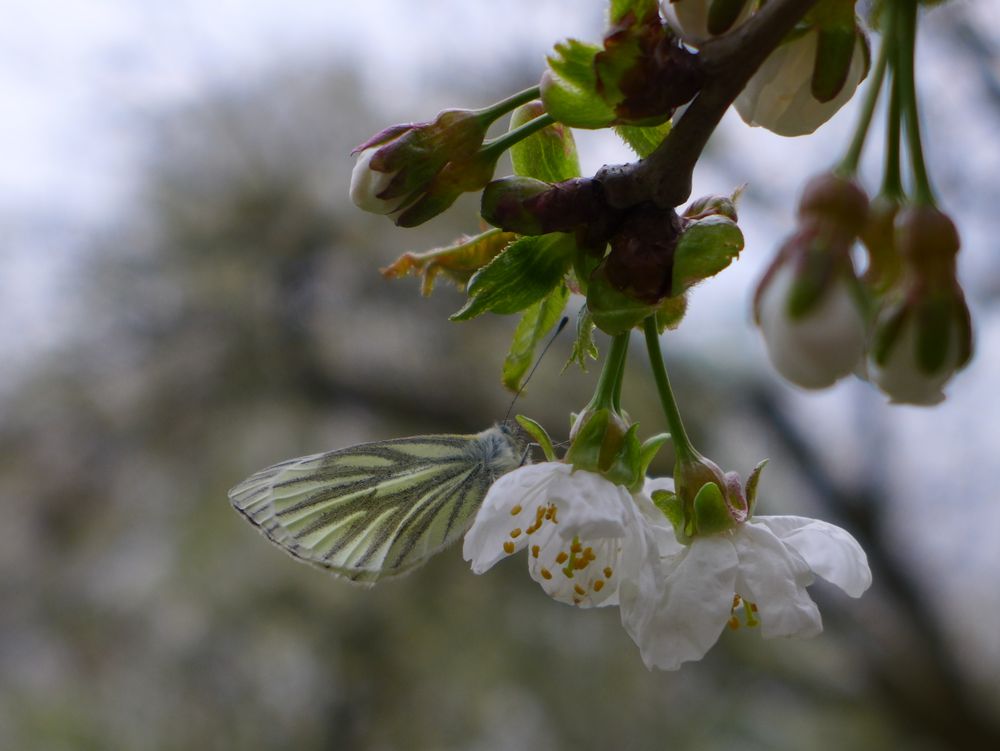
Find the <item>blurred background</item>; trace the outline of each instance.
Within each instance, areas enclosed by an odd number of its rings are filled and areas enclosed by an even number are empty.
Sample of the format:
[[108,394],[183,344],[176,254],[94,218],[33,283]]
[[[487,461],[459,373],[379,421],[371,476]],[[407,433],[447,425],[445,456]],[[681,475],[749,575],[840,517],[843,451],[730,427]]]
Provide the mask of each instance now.
[[[798,189],[806,178],[840,158],[855,119],[853,103],[811,138],[783,140],[727,116],[696,176],[695,195],[749,185],[739,208],[748,246],[738,263],[692,293],[689,318],[663,344],[694,442],[726,468],[745,472],[767,456],[760,511],[819,516],[851,529],[869,553],[876,584],[859,602],[817,582],[827,632],[815,641],[764,641],[751,630],[728,631],[705,660],[674,673],[648,673],[613,610],[578,612],[547,599],[516,559],[476,578],[453,549],[405,579],[365,591],[298,564],[258,536],[228,505],[226,490],[254,470],[287,457],[407,434],[478,431],[502,417],[509,403],[498,374],[515,319],[489,316],[459,325],[446,321],[463,297],[442,281],[432,298],[420,298],[416,279],[385,283],[376,271],[406,250],[424,250],[478,229],[474,198],[415,232],[354,210],[347,199],[352,147],[388,123],[429,118],[444,106],[482,106],[538,80],[546,50],[561,37],[600,38],[601,0],[366,2],[38,0],[7,4],[0,32],[0,345],[0,748],[5,749],[676,749],[1000,749],[1000,496],[995,479],[1000,433],[995,394],[1000,348],[997,176],[1000,172],[1000,24],[983,3],[954,2],[928,14],[918,49],[928,157],[942,202],[963,232],[960,268],[977,326],[977,356],[936,409],[890,407],[870,385],[854,380],[817,395],[798,391],[775,378],[748,315],[753,285],[791,224]],[[568,413],[587,402],[597,374],[562,369],[573,338],[563,334],[516,407],[565,438]],[[624,405],[649,434],[664,429],[640,347],[635,348]],[[611,136],[579,134],[585,173],[631,157]],[[880,181],[877,129],[866,166],[869,189]]]

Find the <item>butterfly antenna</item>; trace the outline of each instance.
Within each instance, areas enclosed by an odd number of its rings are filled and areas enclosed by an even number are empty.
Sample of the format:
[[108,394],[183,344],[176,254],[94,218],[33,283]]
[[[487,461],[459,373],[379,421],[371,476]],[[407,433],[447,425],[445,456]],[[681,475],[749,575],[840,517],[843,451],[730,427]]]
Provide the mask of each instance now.
[[564,316],[560,321],[555,331],[550,338],[539,355],[530,371],[515,394],[505,415],[503,423],[506,424],[517,400],[521,395],[550,347],[557,337],[566,326],[569,320],[568,316]]

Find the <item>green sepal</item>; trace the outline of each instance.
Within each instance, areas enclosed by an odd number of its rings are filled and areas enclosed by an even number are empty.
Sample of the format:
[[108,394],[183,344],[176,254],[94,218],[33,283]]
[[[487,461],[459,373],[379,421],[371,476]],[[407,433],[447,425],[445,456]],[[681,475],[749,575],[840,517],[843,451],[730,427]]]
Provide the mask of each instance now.
[[652,461],[660,449],[670,438],[670,433],[659,433],[649,438],[643,442],[640,448],[640,458],[639,471],[640,477],[644,477]]
[[873,362],[880,367],[885,367],[892,349],[896,344],[908,317],[908,308],[904,305],[900,305],[893,311],[880,320],[872,336],[871,355]]
[[852,19],[849,27],[839,26],[818,29],[816,54],[811,82],[811,94],[818,102],[827,102],[835,98],[844,87],[850,70],[854,52],[857,33]]
[[502,366],[502,383],[507,389],[516,392],[521,389],[524,377],[532,362],[537,345],[559,321],[570,294],[565,284],[558,284],[545,298],[529,306],[524,312],[515,330],[508,353]]
[[795,275],[786,302],[786,313],[790,320],[801,320],[820,303],[834,280],[836,272],[836,257],[819,239],[813,241],[813,245],[807,249],[805,259],[795,268]]
[[753,516],[755,508],[758,486],[762,471],[768,463],[769,459],[764,459],[755,466],[748,477],[745,486],[745,493],[748,509],[748,518]]
[[596,55],[602,51],[602,47],[570,39],[555,46],[555,55],[548,57],[548,68],[542,78],[540,88],[546,112],[556,120],[568,126],[592,129],[607,127],[615,121],[616,115],[612,107],[607,104],[597,91],[597,81],[594,67]]
[[469,299],[461,310],[451,316],[451,320],[467,320],[488,311],[500,314],[508,314],[520,311],[545,297],[558,285],[569,268],[577,249],[573,236],[562,233],[552,233],[544,235],[518,238],[488,264],[473,275],[468,286]]
[[564,372],[573,362],[577,363],[583,372],[587,372],[586,363],[587,359],[597,360],[599,355],[593,334],[595,326],[592,315],[585,304],[579,308],[577,315],[576,336],[570,356],[563,367]]
[[632,424],[624,435],[621,448],[614,456],[608,469],[604,472],[604,476],[613,483],[635,490],[637,485],[642,483],[643,477],[640,470],[641,464],[641,447],[637,434],[638,424]]
[[690,543],[694,530],[685,521],[683,502],[675,493],[665,490],[657,490],[652,492],[652,500],[654,504],[666,517],[673,527],[678,541],[684,544]]
[[689,225],[678,240],[673,263],[671,296],[678,296],[693,285],[722,271],[737,257],[744,246],[743,234],[735,223],[727,217],[719,215],[711,215]]
[[916,367],[924,374],[931,375],[937,372],[944,366],[949,350],[952,326],[952,314],[953,302],[949,297],[938,297],[922,301],[918,306],[913,324],[917,327],[916,336]]
[[[509,150],[515,175],[531,177],[549,183],[558,183],[580,176],[580,165],[574,138],[569,127],[561,123],[555,123],[533,134],[527,138],[514,144]],[[519,107],[511,116],[510,131],[545,113],[544,105],[539,101],[533,101]]]
[[713,535],[732,529],[736,524],[730,512],[722,490],[715,482],[707,482],[700,488],[694,499],[694,522],[698,535]]
[[668,121],[658,125],[646,126],[623,125],[615,126],[614,131],[639,157],[644,159],[654,152],[671,131],[672,123]]
[[616,335],[625,333],[654,312],[656,307],[635,299],[614,288],[600,270],[591,275],[587,293],[587,304],[596,326],[607,334]]
[[[611,413],[606,408],[592,413],[588,416],[586,423],[581,426],[565,456],[565,460],[570,463],[576,468],[597,473],[601,472],[600,463],[602,451]],[[579,415],[577,421],[585,416]]]
[[556,461],[553,442],[545,429],[537,422],[526,416],[518,414],[515,418],[519,425],[537,442],[548,462]]

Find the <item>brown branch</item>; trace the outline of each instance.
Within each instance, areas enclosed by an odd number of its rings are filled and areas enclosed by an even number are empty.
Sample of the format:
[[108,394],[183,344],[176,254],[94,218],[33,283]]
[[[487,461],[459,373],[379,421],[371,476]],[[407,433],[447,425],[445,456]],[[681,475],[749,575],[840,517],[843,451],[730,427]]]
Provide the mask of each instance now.
[[806,14],[818,0],[771,0],[747,22],[730,33],[707,42],[701,48],[699,59],[706,78],[706,83],[662,144],[648,158],[632,164],[603,166],[594,177],[603,184],[608,201],[617,208],[626,208],[649,200],[666,209],[685,202],[690,196],[693,170],[707,142],[727,109],[770,53]]

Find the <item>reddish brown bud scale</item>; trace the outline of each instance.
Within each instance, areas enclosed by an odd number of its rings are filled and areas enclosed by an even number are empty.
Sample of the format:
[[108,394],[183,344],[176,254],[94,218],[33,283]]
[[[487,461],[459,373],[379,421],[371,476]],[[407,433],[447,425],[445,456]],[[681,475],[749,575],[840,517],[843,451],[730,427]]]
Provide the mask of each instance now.
[[903,257],[922,270],[945,270],[953,267],[954,259],[960,247],[960,241],[957,229],[949,217],[935,207],[926,205],[916,205],[903,208],[896,218],[896,246]]
[[611,251],[605,260],[605,268],[608,280],[618,290],[638,300],[654,305],[669,293],[671,284],[674,253],[682,228],[680,219],[673,210],[663,210],[651,204],[643,204],[632,209],[610,241]]

